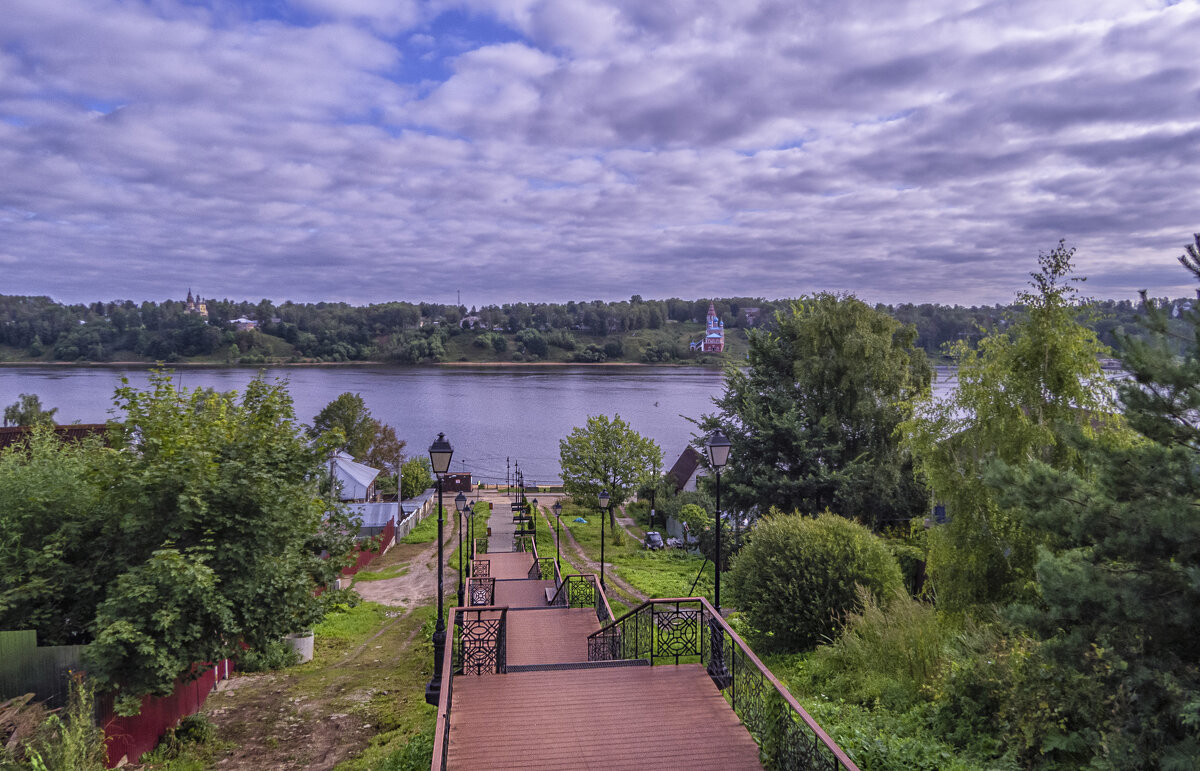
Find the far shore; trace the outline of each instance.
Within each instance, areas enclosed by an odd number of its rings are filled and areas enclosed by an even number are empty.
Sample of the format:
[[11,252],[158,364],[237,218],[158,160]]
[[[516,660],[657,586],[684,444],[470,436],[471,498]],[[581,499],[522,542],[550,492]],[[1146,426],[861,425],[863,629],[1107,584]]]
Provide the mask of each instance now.
[[113,368],[137,368],[141,369],[230,368],[261,369],[265,368],[382,366],[404,368],[437,367],[443,368],[466,367],[495,368],[520,367],[633,367],[719,368],[719,365],[667,362],[650,364],[642,362],[567,362],[553,361],[519,362],[505,361],[447,362],[425,363],[416,365],[374,360],[362,360],[338,362],[270,362],[252,364],[213,362],[178,362],[120,361],[99,362],[22,360],[18,361],[0,361],[0,367]]

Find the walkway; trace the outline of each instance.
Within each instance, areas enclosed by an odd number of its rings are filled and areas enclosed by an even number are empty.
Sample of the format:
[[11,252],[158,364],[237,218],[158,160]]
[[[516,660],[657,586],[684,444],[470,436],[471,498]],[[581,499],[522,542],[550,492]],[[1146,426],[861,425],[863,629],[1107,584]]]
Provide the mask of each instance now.
[[[467,617],[467,626],[498,623],[503,613],[505,674],[462,674],[453,677],[445,767],[449,769],[639,769],[647,767],[672,767],[718,771],[761,769],[758,746],[700,663],[651,667],[644,660],[588,662],[588,635],[601,630],[597,607],[607,608],[607,601],[590,593],[595,580],[588,578],[582,607],[549,606],[546,593],[555,594],[555,582],[528,578],[537,554],[522,552],[490,552],[476,557],[488,562],[489,581],[494,581],[494,608]],[[497,503],[492,514],[490,547],[503,548],[511,541],[497,535],[507,523],[511,534],[511,512]]]

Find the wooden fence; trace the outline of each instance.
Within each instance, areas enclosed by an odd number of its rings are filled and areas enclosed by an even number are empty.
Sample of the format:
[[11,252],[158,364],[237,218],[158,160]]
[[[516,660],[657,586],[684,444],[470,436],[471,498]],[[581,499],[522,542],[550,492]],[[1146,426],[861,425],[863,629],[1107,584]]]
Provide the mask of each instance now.
[[[173,695],[163,697],[144,696],[140,712],[135,716],[121,717],[114,715],[112,694],[97,694],[96,716],[106,735],[108,767],[114,767],[124,758],[135,763],[143,754],[154,748],[164,733],[181,719],[198,711],[218,682],[229,677],[234,672],[233,663],[226,659],[215,666],[204,665],[199,678],[189,681],[178,681]],[[82,670],[82,654],[85,646],[37,646],[36,631],[0,631],[0,699],[34,692],[36,701],[43,702],[50,708],[63,708],[67,703],[69,672]]]
[[365,541],[356,545],[356,560],[354,564],[343,569],[342,576],[349,577],[353,575],[372,561],[383,554],[393,543],[395,539],[396,527],[395,517],[387,522],[380,534],[371,538],[378,539],[376,549],[364,549]]

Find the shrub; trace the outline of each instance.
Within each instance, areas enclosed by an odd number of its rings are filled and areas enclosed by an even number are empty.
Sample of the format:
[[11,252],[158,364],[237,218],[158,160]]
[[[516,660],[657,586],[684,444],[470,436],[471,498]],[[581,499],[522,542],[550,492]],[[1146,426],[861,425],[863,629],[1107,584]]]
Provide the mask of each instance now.
[[804,650],[835,634],[846,614],[859,608],[856,585],[862,585],[878,600],[904,590],[899,567],[884,543],[866,528],[829,512],[813,518],[798,514],[782,515],[775,509],[755,526],[728,574],[732,598],[768,647],[784,650]]
[[299,661],[299,654],[282,640],[276,640],[259,647],[248,648],[238,658],[238,667],[239,671],[248,673],[261,672],[282,669],[296,665]]
[[879,604],[871,593],[860,586],[858,593],[859,610],[850,613],[839,636],[830,644],[817,648],[812,657],[812,677],[821,683],[824,691],[837,694],[849,701],[867,705],[877,702],[890,709],[905,709],[926,699],[943,666],[952,632],[939,618],[934,607],[913,599],[905,592],[897,592],[886,607]]

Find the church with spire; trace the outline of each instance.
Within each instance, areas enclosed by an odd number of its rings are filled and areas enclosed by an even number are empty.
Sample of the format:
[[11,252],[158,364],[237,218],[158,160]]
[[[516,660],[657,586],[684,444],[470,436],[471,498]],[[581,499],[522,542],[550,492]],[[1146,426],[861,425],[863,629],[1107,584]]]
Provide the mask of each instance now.
[[693,342],[690,346],[691,350],[709,353],[720,353],[724,351],[724,325],[717,314],[714,303],[710,302],[707,316],[705,336],[701,341]]
[[189,287],[185,308],[185,313],[197,315],[203,318],[208,318],[208,311],[205,302],[201,299],[199,295],[193,296],[191,289]]

